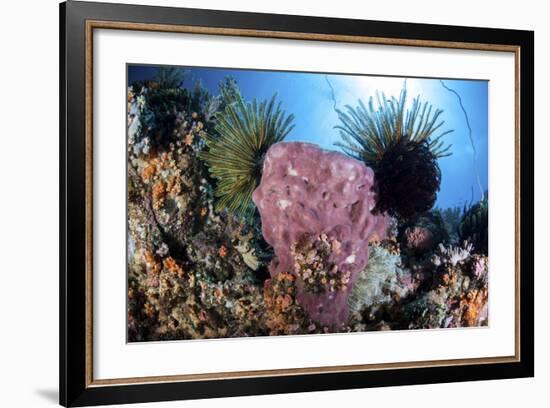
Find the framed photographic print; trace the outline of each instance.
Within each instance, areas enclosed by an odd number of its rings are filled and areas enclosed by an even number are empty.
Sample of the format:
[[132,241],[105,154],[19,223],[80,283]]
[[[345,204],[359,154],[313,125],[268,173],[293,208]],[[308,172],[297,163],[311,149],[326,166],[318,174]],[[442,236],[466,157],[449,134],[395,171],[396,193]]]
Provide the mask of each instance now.
[[67,406],[94,405],[534,376],[533,269],[533,151],[534,33],[525,31],[80,2],[61,3],[60,210],[60,404]]

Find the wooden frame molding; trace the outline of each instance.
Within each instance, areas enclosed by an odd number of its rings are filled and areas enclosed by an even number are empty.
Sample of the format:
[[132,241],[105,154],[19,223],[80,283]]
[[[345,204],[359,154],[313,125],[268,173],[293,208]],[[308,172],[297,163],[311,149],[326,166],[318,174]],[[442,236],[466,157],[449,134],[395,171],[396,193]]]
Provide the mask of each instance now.
[[[74,406],[306,391],[503,378],[534,376],[534,264],[533,260],[534,184],[534,124],[534,34],[528,31],[507,30],[277,15],[68,1],[60,6],[60,309],[60,402],[67,406]],[[94,378],[93,279],[93,185],[93,77],[94,31],[101,29],[314,41],[408,47],[421,47],[514,53],[515,66],[515,354],[510,356],[299,368],[102,379]]]
[[248,377],[269,376],[284,376],[300,374],[331,373],[346,371],[361,371],[445,366],[450,365],[481,364],[490,364],[520,361],[519,332],[520,300],[519,284],[520,268],[519,262],[520,244],[518,237],[519,233],[519,211],[520,207],[519,182],[520,169],[518,152],[520,143],[519,114],[519,56],[520,48],[515,46],[492,44],[413,40],[339,35],[314,34],[270,31],[231,29],[177,25],[165,25],[141,23],[132,23],[96,20],[87,20],[86,25],[86,119],[87,128],[86,135],[86,183],[87,209],[86,236],[88,240],[86,244],[87,261],[86,282],[88,299],[93,299],[93,211],[92,206],[93,194],[93,29],[106,29],[230,36],[240,36],[262,38],[293,39],[312,41],[325,41],[347,43],[378,44],[384,45],[460,49],[514,53],[516,71],[515,76],[516,97],[515,120],[516,125],[515,134],[516,156],[515,160],[516,178],[515,182],[516,218],[516,300],[516,308],[515,355],[511,356],[393,363],[334,366],[268,370],[163,376],[124,378],[93,380],[93,303],[87,300],[86,326],[87,330],[86,343],[86,382],[87,386],[99,386],[119,384],[160,383],[164,382],[213,380]]

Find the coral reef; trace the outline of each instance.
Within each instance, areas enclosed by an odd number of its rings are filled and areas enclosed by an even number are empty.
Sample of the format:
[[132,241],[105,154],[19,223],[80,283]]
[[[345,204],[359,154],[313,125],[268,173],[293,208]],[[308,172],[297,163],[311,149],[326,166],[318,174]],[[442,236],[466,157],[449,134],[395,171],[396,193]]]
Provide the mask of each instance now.
[[128,319],[129,337],[131,341],[141,341],[251,336],[268,334],[263,317],[265,310],[262,292],[253,282],[239,279],[215,283],[192,271],[186,271],[181,264],[169,257],[161,259],[158,255],[153,261],[157,272],[157,279],[154,285],[147,287],[142,275],[133,276],[129,282],[128,299],[129,315]]
[[270,272],[273,277],[282,272],[294,274],[298,279],[298,300],[313,320],[328,326],[341,327],[347,320],[347,299],[349,290],[355,281],[358,273],[365,267],[368,257],[368,241],[375,237],[379,239],[385,237],[387,221],[384,216],[371,214],[376,198],[371,188],[374,182],[372,171],[360,162],[336,152],[325,151],[311,144],[293,142],[275,144],[267,151],[260,186],[254,191],[253,198],[261,214],[263,237],[274,249],[277,258],[270,264]]
[[469,208],[464,210],[463,216],[458,227],[458,234],[461,240],[467,240],[471,242],[475,249],[485,254],[488,254],[488,201],[484,199],[473,205]]
[[452,246],[446,247],[442,244],[439,244],[438,248],[438,252],[433,255],[432,259],[432,263],[436,266],[447,264],[453,265],[453,267],[469,258],[472,250],[473,246],[466,241],[465,241],[462,247],[458,247]]
[[353,330],[395,330],[484,326],[488,324],[488,280],[486,256],[472,253],[473,246],[466,242],[459,246],[439,244],[437,249],[431,256],[420,261],[413,252],[406,255],[398,250],[399,244],[391,241],[384,241],[380,244],[371,244],[369,261],[365,270],[361,272],[352,290],[349,302],[351,314],[349,323]]
[[439,111],[416,99],[407,111],[404,91],[399,99],[380,97],[376,108],[371,104],[339,113],[345,154],[324,150],[314,144],[282,141],[292,128],[293,116],[284,113],[274,99],[246,104],[234,77],[223,78],[214,96],[198,81],[186,88],[191,78],[184,69],[165,66],[150,80],[133,82],[127,91],[127,275],[128,281],[127,326],[129,342],[279,335],[338,333],[357,331],[425,329],[482,326],[489,324],[487,243],[488,201],[484,200],[466,209],[432,209],[440,178],[437,159],[450,153],[440,140],[447,132],[434,136],[442,124]]
[[459,206],[443,209],[436,209],[432,212],[437,215],[442,220],[443,224],[444,230],[448,235],[448,242],[455,244],[460,242],[459,231],[459,225],[462,219],[463,215],[463,208]]
[[430,289],[405,306],[405,319],[408,323],[407,328],[444,328],[482,326],[488,324],[488,295],[487,262],[485,256],[472,254],[473,246],[465,241],[461,247],[439,245],[437,253],[432,256],[430,266],[433,271],[433,283]]
[[422,252],[430,250],[434,247],[435,243],[434,237],[431,231],[427,228],[422,227],[418,226],[409,227],[405,230],[404,235],[406,244],[409,248],[419,252]]
[[295,275],[283,272],[276,275],[274,278],[266,280],[264,286],[264,301],[266,309],[266,325],[270,335],[293,334],[302,334],[319,332],[320,328],[313,322],[309,319],[308,315],[298,303],[296,297],[297,292]]
[[[164,114],[155,117],[155,127],[164,138],[150,138],[152,128],[144,128],[141,117],[157,96],[151,89],[145,88],[137,93],[130,89],[128,95],[129,104],[128,117],[129,130],[128,147],[128,329],[130,341],[225,337],[269,334],[264,319],[264,306],[262,286],[255,275],[265,266],[261,260],[263,249],[258,237],[230,213],[218,213],[214,210],[212,191],[208,170],[198,156],[204,147],[204,138],[207,131],[203,113],[188,110],[190,105],[176,99],[168,109],[173,113],[167,121]],[[180,92],[169,90],[172,95]]]
[[160,67],[157,74],[156,78],[155,78],[159,88],[164,88],[168,89],[173,88],[178,88],[183,80],[184,74],[183,70],[178,67]]
[[368,323],[384,319],[379,317],[382,311],[400,299],[406,297],[408,290],[407,284],[408,280],[407,272],[402,269],[400,253],[398,251],[387,248],[381,245],[372,245],[370,249],[369,258],[366,268],[362,271],[353,287],[348,301],[351,315],[356,320],[362,320]]
[[199,132],[206,126],[204,113],[199,119],[198,112],[204,111],[212,99],[208,92],[198,84],[191,90],[184,88],[175,88],[147,87],[135,83],[129,90],[135,94],[135,98],[131,104],[138,107],[139,113],[138,118],[139,122],[135,124],[134,129],[130,128],[129,137],[129,143],[138,155],[142,150],[146,155],[152,146],[167,148],[169,144],[186,137],[185,130],[189,128],[192,122]]
[[225,111],[226,107],[237,102],[242,99],[242,96],[236,80],[231,76],[227,76],[220,82],[219,87],[219,101],[218,110],[222,112]]

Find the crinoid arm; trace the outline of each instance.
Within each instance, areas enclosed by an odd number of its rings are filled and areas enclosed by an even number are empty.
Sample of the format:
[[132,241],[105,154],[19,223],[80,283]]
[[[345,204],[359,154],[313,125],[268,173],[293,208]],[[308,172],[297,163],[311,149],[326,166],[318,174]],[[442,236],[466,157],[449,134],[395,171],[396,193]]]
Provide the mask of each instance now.
[[406,110],[407,94],[406,88],[403,88],[398,99],[394,97],[389,98],[383,93],[376,93],[376,100],[371,97],[367,106],[362,100],[358,100],[358,107],[347,105],[344,110],[336,110],[341,123],[335,127],[339,130],[342,141],[335,144],[351,156],[363,161],[370,166],[374,167],[387,151],[396,145],[402,138],[407,137],[410,141],[419,143],[426,141],[436,159],[450,155],[451,145],[444,144],[443,137],[454,130],[439,132],[445,122],[440,119],[444,110],[436,109],[428,102],[422,102],[419,95],[413,100],[410,107]]
[[218,112],[215,116],[216,123],[215,132],[206,137],[208,149],[200,155],[208,165],[210,173],[216,180],[214,194],[217,198],[216,209],[220,211],[227,210],[245,219],[250,219],[254,213],[255,208],[251,198],[254,190],[260,182],[264,157],[270,146],[283,140],[294,127],[292,123],[294,118],[292,114],[288,115],[281,108],[281,103],[276,103],[276,94],[269,100],[258,103],[255,99],[252,103],[245,103],[242,97],[238,94],[235,102],[227,105],[224,111]]

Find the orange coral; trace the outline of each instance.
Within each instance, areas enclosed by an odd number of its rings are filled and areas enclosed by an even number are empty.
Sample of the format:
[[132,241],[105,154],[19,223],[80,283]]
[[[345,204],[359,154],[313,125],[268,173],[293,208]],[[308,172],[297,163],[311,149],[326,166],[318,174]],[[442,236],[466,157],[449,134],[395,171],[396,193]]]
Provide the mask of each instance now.
[[158,286],[159,282],[159,278],[161,270],[161,264],[157,260],[155,256],[152,252],[148,250],[143,250],[143,256],[147,270],[148,277],[148,281],[149,285],[154,286]]
[[188,146],[192,144],[194,139],[194,138],[193,134],[190,133],[185,136],[184,143]]
[[281,310],[285,310],[294,303],[294,299],[288,294],[284,294],[286,295],[280,295],[276,298],[276,302],[281,309]]
[[[294,275],[287,273],[281,273],[276,276],[276,277],[279,282],[287,281],[290,282],[294,282],[296,278],[295,277]],[[290,286],[289,289],[291,289]]]
[[180,193],[181,189],[181,185],[178,173],[177,175],[170,177],[167,182],[166,189],[172,196],[176,196]]
[[276,278],[266,281],[264,288],[264,302],[266,309],[266,326],[272,335],[297,333],[301,328],[310,326],[304,312],[295,300],[296,292],[295,281],[296,279],[294,275],[285,272],[277,274]]
[[166,196],[166,186],[164,182],[162,181],[158,181],[153,185],[152,194],[153,204],[153,208],[158,210],[164,206],[164,204]]
[[150,164],[142,170],[141,175],[142,178],[144,182],[148,183],[154,176],[156,173],[156,167],[154,164]]
[[183,270],[172,257],[168,257],[163,260],[163,264],[165,269],[171,273],[176,275],[181,278],[185,277],[184,276],[184,272]]
[[147,317],[151,318],[155,316],[156,312],[155,308],[149,303],[148,302],[144,304],[144,313]]
[[221,246],[218,251],[218,255],[223,258],[228,254],[227,248],[225,246]]
[[461,308],[463,311],[462,320],[464,326],[470,327],[479,325],[480,321],[484,314],[483,312],[486,307],[488,299],[488,293],[487,289],[482,289],[480,290],[473,290],[462,296],[460,303]]

